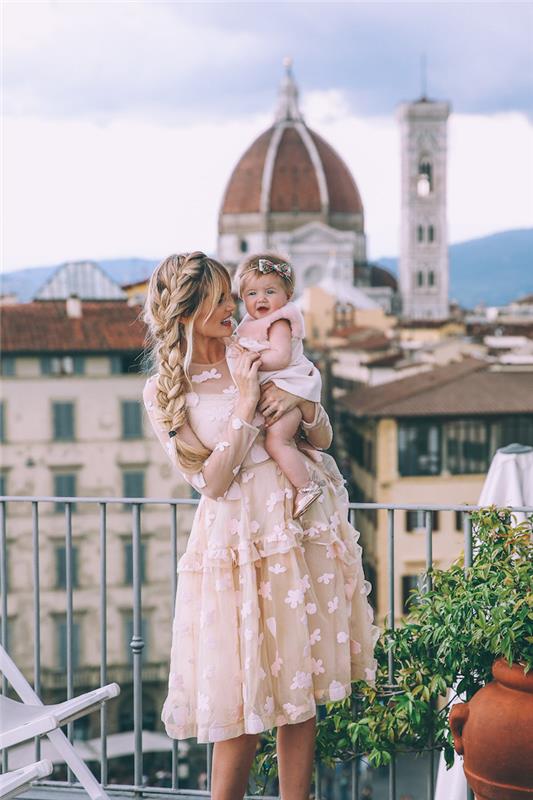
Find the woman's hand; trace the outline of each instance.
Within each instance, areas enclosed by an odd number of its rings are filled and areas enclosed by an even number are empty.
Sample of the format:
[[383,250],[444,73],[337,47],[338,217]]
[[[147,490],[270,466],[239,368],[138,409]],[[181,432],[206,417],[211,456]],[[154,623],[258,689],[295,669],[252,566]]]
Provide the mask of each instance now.
[[309,417],[309,422],[314,418],[315,404],[291,393],[281,389],[271,382],[269,382],[260,386],[260,400],[258,408],[265,418],[265,427],[268,427],[282,417],[284,414],[298,406],[302,411],[304,418]]
[[255,413],[256,407],[260,396],[258,376],[258,371],[261,363],[260,354],[251,351],[243,350],[238,357],[233,372],[233,379],[237,387],[239,394],[239,407],[248,409]]

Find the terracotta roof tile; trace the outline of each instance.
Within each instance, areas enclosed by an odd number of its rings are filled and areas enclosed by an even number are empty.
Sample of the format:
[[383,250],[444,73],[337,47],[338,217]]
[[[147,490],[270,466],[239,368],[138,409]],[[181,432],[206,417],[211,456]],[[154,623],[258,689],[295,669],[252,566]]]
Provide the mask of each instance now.
[[289,127],[284,130],[278,148],[274,165],[270,195],[270,211],[275,213],[286,212],[321,212],[321,206],[319,186],[314,166],[298,131],[294,128]]
[[466,360],[410,377],[374,387],[366,387],[354,390],[338,401],[342,406],[356,416],[387,417],[465,416],[501,414],[533,414],[533,372],[495,371],[488,363],[474,359]]
[[358,189],[348,168],[336,151],[321,137],[315,132],[310,130],[309,132],[317,148],[324,169],[329,197],[329,213],[337,212],[354,214],[363,213],[363,204]]
[[82,301],[82,318],[68,318],[66,311],[66,302],[40,301],[1,307],[1,347],[3,353],[82,352],[137,351],[143,348],[146,326],[138,317],[141,311],[141,306],[130,306],[124,301]]
[[243,155],[234,169],[226,188],[225,194],[222,203],[221,214],[229,214],[256,213],[260,211],[260,201],[264,167],[267,151],[275,128],[271,127],[257,138]]
[[[283,131],[276,151],[269,201],[269,210],[274,213],[292,213],[296,211],[321,214],[321,206],[317,175],[308,150],[296,126],[288,126]],[[237,164],[227,185],[221,207],[221,215],[255,213],[259,212],[265,164],[268,148],[276,128],[274,125],[258,137],[246,151]],[[317,149],[324,170],[329,198],[329,213],[363,214],[363,207],[359,192],[348,167],[332,147],[316,133],[307,129]]]

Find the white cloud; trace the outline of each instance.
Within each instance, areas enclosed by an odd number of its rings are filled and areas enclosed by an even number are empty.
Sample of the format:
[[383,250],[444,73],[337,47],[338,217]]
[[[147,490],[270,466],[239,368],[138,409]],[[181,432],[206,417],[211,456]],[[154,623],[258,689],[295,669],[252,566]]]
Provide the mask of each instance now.
[[[104,126],[82,121],[57,121],[11,116],[4,123],[4,223],[3,268],[10,269],[80,258],[161,257],[173,251],[197,248],[215,251],[217,216],[224,188],[236,161],[256,136],[272,123],[271,113],[241,121],[183,126],[119,120]],[[521,114],[504,114],[487,117],[452,115],[449,125],[449,240],[456,241],[509,228],[526,227],[533,225],[533,125]],[[398,253],[399,208],[399,133],[394,117],[360,119],[348,114],[339,92],[321,97],[316,93],[303,99],[307,122],[334,146],[351,168],[364,202],[370,258]]]

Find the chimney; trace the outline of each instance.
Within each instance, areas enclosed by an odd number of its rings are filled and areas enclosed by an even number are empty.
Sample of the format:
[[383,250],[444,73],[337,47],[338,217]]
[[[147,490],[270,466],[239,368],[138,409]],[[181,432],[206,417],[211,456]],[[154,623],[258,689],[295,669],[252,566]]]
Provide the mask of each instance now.
[[81,300],[77,294],[71,294],[66,301],[66,310],[68,318],[78,318],[78,319],[82,317],[82,304]]

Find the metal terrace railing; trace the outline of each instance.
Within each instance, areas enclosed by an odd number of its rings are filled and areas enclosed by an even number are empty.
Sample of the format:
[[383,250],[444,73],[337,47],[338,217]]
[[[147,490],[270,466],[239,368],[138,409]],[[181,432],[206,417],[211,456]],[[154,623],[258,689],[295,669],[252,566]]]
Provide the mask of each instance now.
[[[40,511],[45,504],[64,504],[64,535],[65,557],[64,605],[66,617],[66,674],[57,680],[70,699],[74,694],[74,687],[90,682],[102,685],[121,678],[132,683],[133,765],[130,783],[111,783],[108,747],[108,708],[103,703],[100,713],[100,756],[95,769],[98,778],[112,798],[166,798],[209,796],[212,748],[209,744],[196,746],[205,749],[205,790],[181,787],[183,744],[172,739],[168,786],[149,785],[143,769],[143,680],[159,681],[166,691],[167,664],[143,663],[142,590],[142,535],[145,524],[141,511],[147,506],[167,509],[169,536],[168,608],[172,611],[177,585],[176,565],[179,553],[178,537],[180,514],[189,514],[199,500],[179,499],[21,496],[0,496],[0,522],[1,642],[8,651],[8,611],[16,593],[9,593],[7,564],[15,565],[13,547],[29,548],[29,520],[31,515],[31,585],[33,629],[22,632],[26,650],[32,638],[33,686],[40,696],[43,688],[42,645],[43,595],[50,590],[42,587],[41,546],[45,528],[52,515]],[[74,661],[74,597],[73,518],[80,507],[97,512],[98,542],[98,587],[94,586],[99,622],[99,667],[75,666]],[[132,597],[131,666],[108,663],[109,555],[108,550],[109,516],[126,507],[131,508]],[[350,522],[355,525],[358,512],[384,510],[387,514],[388,548],[388,623],[393,628],[395,623],[395,516],[398,511],[425,511],[425,568],[433,566],[433,542],[432,511],[461,512],[463,522],[465,567],[472,565],[472,537],[471,514],[478,506],[458,505],[438,505],[349,503]],[[313,796],[318,800],[362,800],[360,771],[365,759],[359,758],[342,767],[342,779],[331,784],[322,765],[316,764]],[[24,795],[27,800],[67,800],[84,796],[69,769],[65,781],[42,780]],[[374,800],[397,800],[397,763],[394,758],[388,767],[387,785],[380,789],[381,795],[373,794]],[[426,775],[421,777],[425,799],[433,800],[435,788],[435,759],[429,756],[424,767]],[[389,653],[389,681],[393,683],[394,655]],[[9,769],[8,750],[2,753],[2,772]],[[34,741],[35,760],[41,759],[41,740]],[[73,742],[74,722],[67,725],[67,736]],[[522,507],[511,510],[533,513],[533,508]],[[2,676],[2,692],[7,694],[7,682]],[[16,539],[9,528],[12,524],[18,530]],[[20,549],[15,555],[21,561],[25,556]],[[53,683],[48,675],[46,682],[48,689]],[[25,515],[21,503],[29,510]],[[53,518],[57,527],[58,513]],[[23,546],[21,535],[27,539]]]

